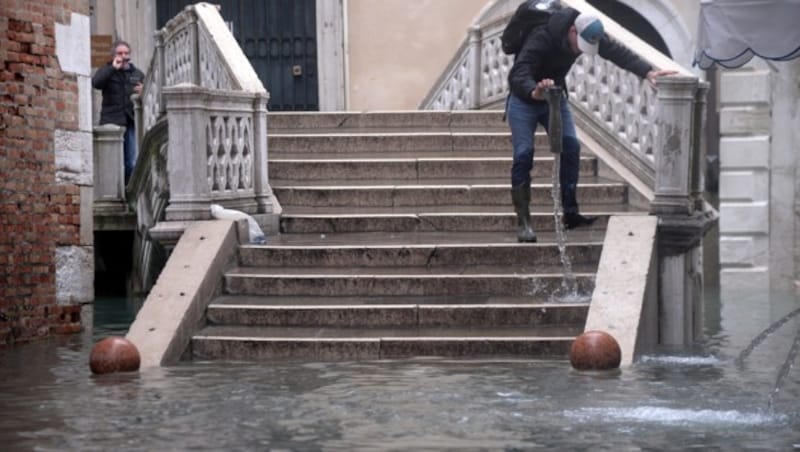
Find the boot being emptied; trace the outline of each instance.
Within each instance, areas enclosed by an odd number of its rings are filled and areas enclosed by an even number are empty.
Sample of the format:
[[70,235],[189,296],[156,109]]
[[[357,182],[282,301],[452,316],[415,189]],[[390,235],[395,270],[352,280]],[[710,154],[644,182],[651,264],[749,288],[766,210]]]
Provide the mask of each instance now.
[[530,213],[529,209],[530,197],[530,184],[525,184],[511,188],[512,198],[517,216],[518,224],[518,242],[536,242],[537,238],[535,233],[532,228],[530,221]]
[[578,213],[573,213],[569,214],[564,214],[563,218],[563,222],[567,230],[572,229],[579,227],[592,225],[598,218],[595,216],[588,217],[582,215]]

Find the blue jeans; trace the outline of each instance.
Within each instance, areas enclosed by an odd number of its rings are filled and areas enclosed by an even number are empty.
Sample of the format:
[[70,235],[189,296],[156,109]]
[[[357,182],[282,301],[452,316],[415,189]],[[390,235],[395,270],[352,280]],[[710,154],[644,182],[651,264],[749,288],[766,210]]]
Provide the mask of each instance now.
[[126,185],[133,171],[136,161],[137,155],[135,126],[131,125],[131,126],[126,127],[123,144],[124,148],[124,171],[125,183]]
[[[512,187],[530,184],[534,150],[534,137],[539,123],[548,131],[549,113],[549,104],[543,102],[534,104],[522,100],[510,93],[506,111],[511,134],[513,150],[513,162],[511,170],[511,179]],[[563,209],[565,214],[579,213],[576,195],[577,184],[579,178],[580,144],[577,138],[574,122],[567,99],[563,98],[561,104],[562,128],[562,149],[559,178],[560,182]]]

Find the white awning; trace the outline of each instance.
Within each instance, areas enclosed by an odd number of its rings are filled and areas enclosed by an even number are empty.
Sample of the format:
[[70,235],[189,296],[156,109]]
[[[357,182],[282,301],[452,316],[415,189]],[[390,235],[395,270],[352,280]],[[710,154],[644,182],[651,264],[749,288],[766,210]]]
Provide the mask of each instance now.
[[698,28],[698,44],[693,64],[703,69],[707,69],[716,63],[727,68],[741,67],[755,56],[770,60],[782,61],[800,57],[800,0],[702,0]]

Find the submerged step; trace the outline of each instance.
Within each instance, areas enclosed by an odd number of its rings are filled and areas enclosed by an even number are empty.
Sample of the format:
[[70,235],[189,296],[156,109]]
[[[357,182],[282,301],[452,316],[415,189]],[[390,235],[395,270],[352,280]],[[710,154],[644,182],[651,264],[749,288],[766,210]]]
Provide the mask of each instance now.
[[469,357],[508,356],[540,358],[566,359],[573,340],[582,326],[531,329],[527,328],[478,329],[415,328],[399,329],[310,328],[237,327],[211,327],[204,328],[191,340],[192,356],[197,359],[260,360],[293,359],[297,360],[390,359],[417,356]]

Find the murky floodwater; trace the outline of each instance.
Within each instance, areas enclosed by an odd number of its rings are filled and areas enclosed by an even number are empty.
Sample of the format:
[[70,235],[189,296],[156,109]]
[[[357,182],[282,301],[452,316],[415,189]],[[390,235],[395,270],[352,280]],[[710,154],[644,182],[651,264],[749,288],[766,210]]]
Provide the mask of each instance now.
[[772,303],[755,295],[717,306],[713,301],[707,306],[708,340],[691,349],[663,351],[615,374],[584,374],[573,371],[568,363],[521,360],[474,361],[416,360],[346,363],[194,363],[130,374],[91,376],[87,359],[94,341],[111,334],[123,334],[132,315],[131,307],[120,301],[98,301],[95,332],[0,350],[0,443],[2,450],[442,450],[671,450],[692,448],[722,450],[800,450],[800,372],[795,367],[784,380],[771,410],[767,400],[799,329],[797,317],[774,332],[740,364],[735,359],[756,335],[799,305],[793,298],[773,296]]

